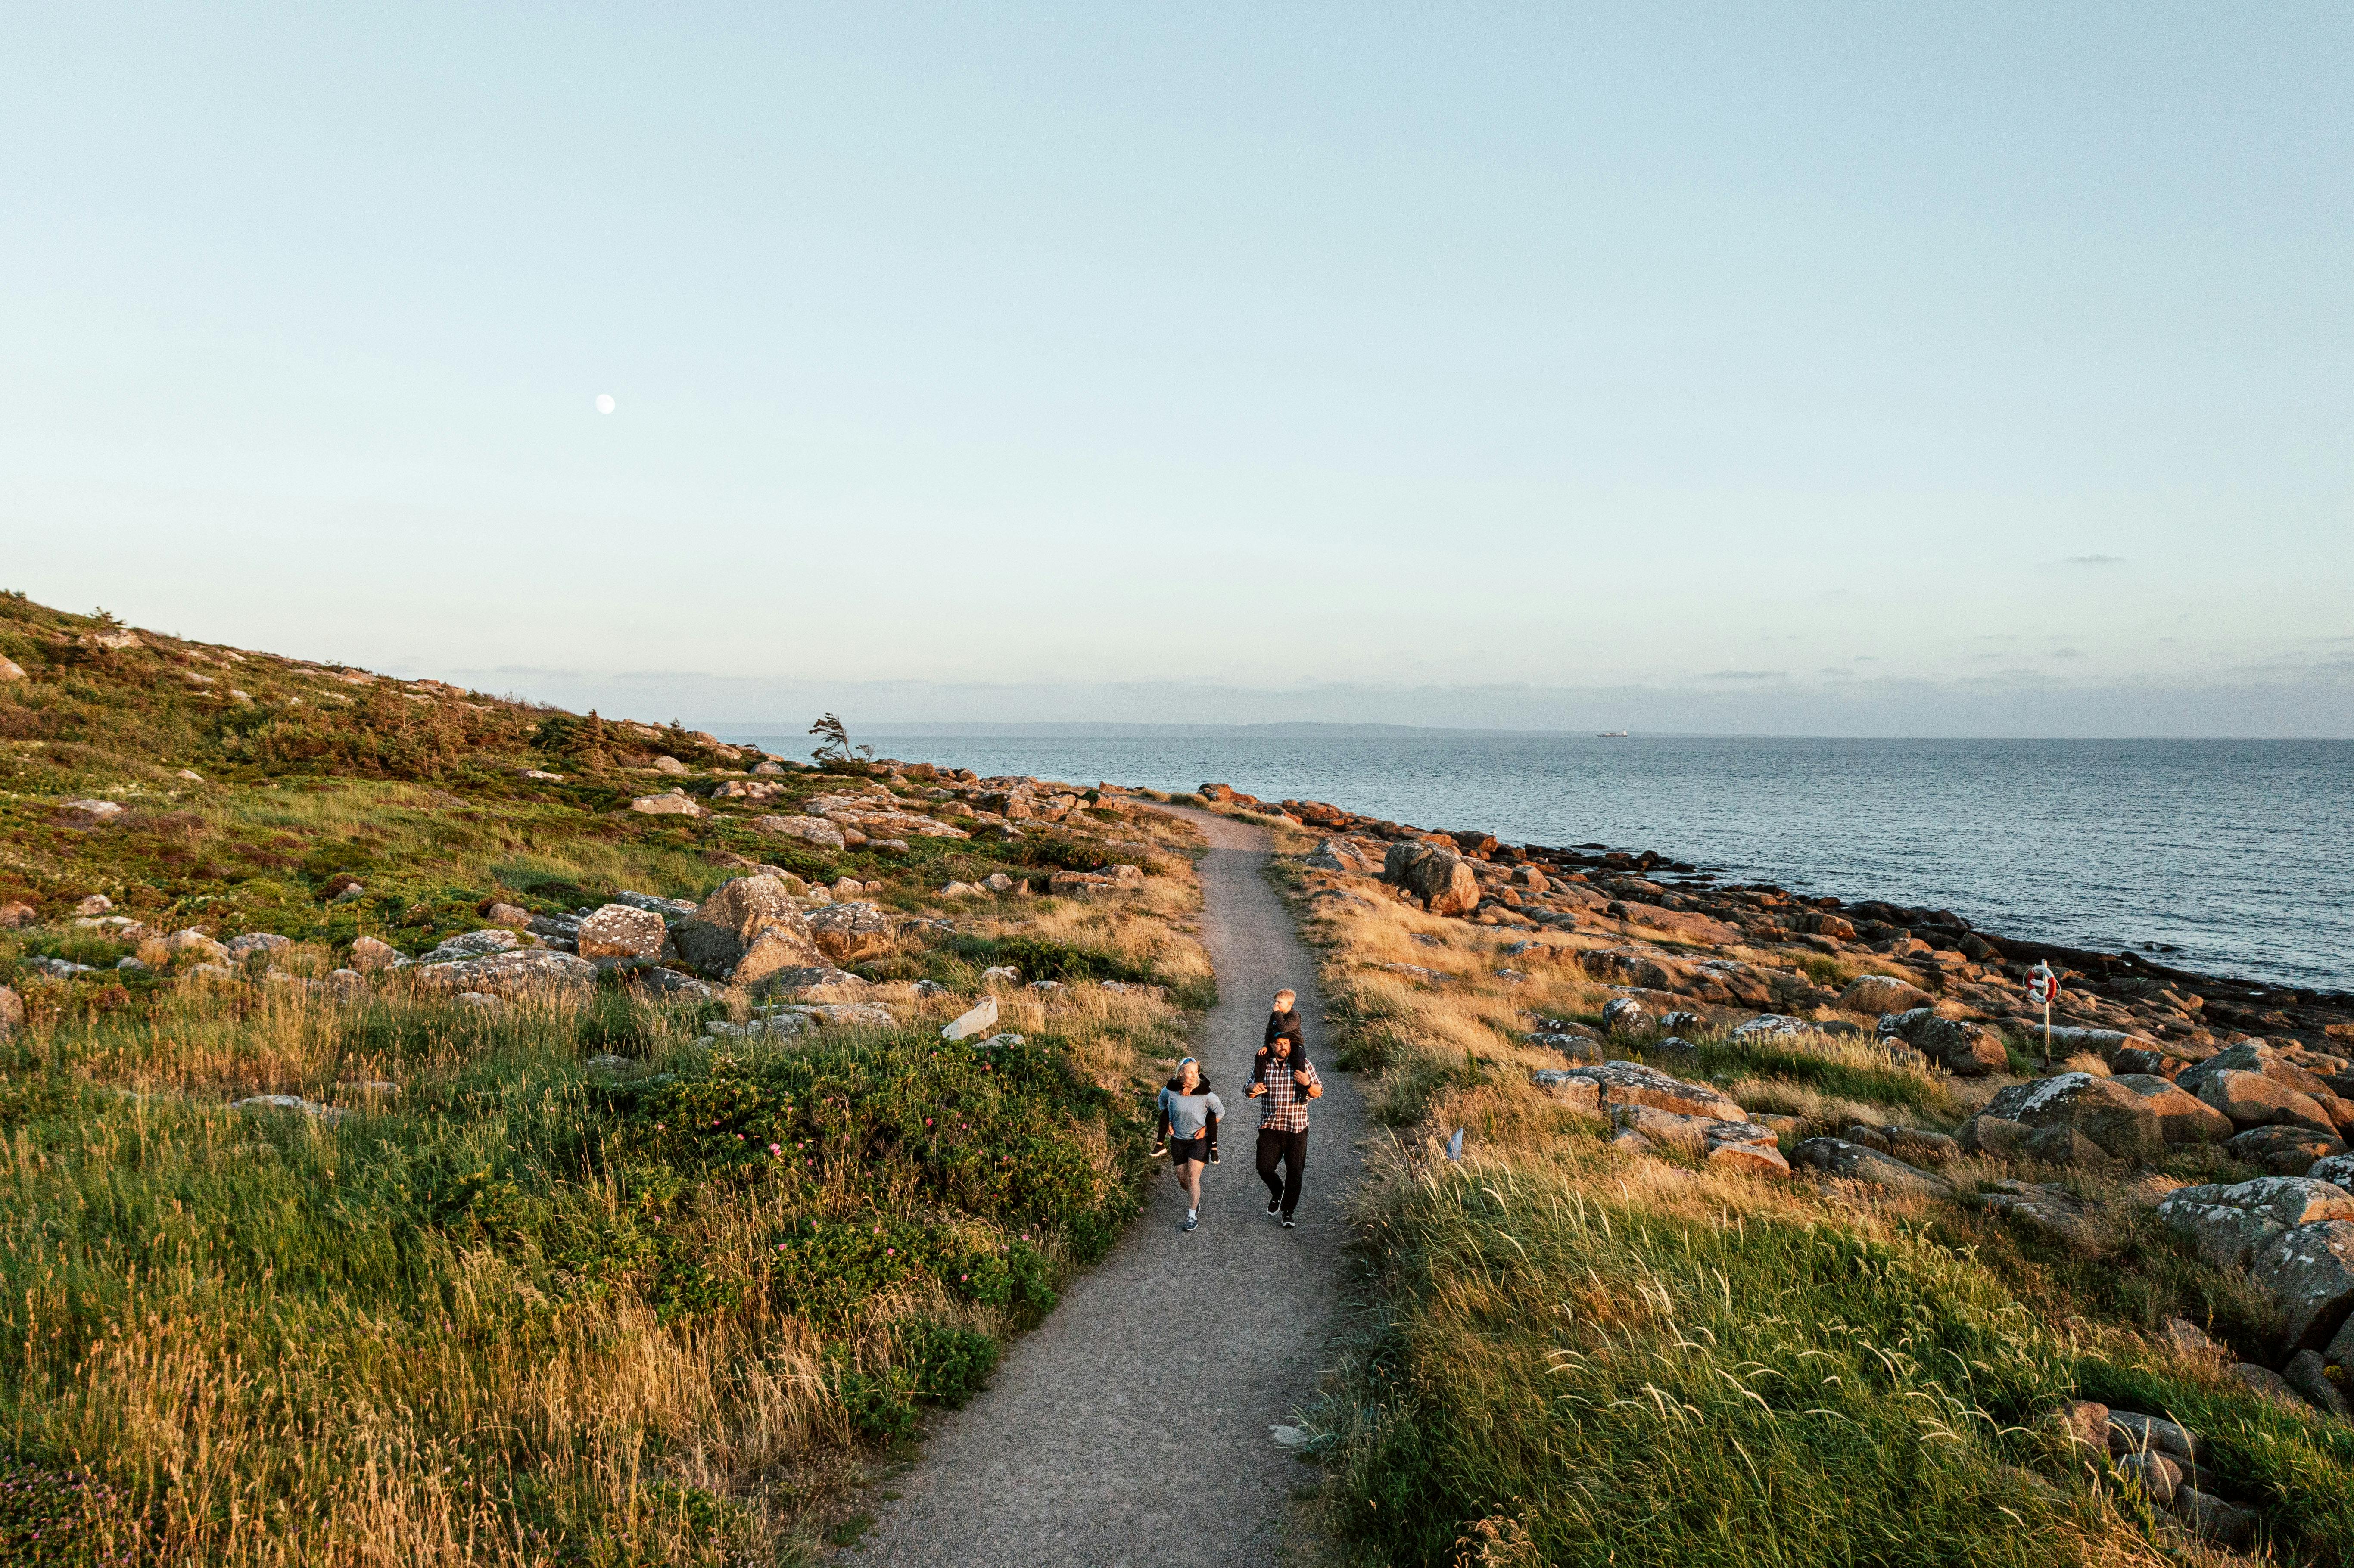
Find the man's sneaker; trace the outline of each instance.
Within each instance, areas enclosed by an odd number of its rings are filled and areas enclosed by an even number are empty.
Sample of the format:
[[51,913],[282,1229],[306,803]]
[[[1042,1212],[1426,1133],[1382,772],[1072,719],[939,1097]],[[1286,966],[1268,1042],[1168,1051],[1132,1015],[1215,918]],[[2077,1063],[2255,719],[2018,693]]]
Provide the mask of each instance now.
[[1189,1210],[1187,1216],[1182,1227],[1187,1232],[1194,1231],[1198,1224],[1198,1215],[1196,1211]]
[[1282,1219],[1282,1228],[1296,1228],[1293,1217],[1287,1214]]
[[1279,1199],[1271,1199],[1265,1212],[1271,1217],[1277,1215],[1279,1212]]

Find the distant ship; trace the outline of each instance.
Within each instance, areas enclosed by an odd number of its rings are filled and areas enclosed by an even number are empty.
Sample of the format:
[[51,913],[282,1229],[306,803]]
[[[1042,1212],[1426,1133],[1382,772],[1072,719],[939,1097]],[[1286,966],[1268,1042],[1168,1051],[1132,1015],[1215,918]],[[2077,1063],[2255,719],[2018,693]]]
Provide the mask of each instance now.
[[1629,738],[1629,732],[1622,729],[1617,731],[1597,732],[1597,738]]

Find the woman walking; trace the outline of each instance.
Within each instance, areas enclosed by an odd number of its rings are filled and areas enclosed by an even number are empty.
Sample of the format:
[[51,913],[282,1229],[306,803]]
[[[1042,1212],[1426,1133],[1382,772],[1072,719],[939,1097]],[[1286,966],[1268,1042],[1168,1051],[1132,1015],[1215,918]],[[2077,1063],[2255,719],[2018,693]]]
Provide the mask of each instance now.
[[1218,1096],[1209,1089],[1195,1058],[1189,1056],[1179,1062],[1178,1070],[1160,1094],[1161,1133],[1172,1163],[1172,1170],[1187,1193],[1189,1208],[1182,1228],[1190,1233],[1197,1227],[1203,1165],[1216,1160],[1217,1125],[1225,1108]]

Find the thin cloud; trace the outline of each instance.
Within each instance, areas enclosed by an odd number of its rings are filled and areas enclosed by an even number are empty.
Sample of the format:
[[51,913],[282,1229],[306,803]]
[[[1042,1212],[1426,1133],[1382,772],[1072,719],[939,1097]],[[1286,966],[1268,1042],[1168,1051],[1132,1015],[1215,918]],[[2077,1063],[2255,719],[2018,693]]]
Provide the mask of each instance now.
[[1778,679],[1787,678],[1787,672],[1779,670],[1723,670],[1703,673],[1702,679],[1744,681]]
[[1819,669],[1819,673],[1829,676],[1840,677],[1852,677],[1855,673],[1852,669],[1835,666],[1829,666]]
[[2066,564],[2089,567],[2108,567],[2126,564],[2126,557],[2105,554],[2089,554],[2066,557]]

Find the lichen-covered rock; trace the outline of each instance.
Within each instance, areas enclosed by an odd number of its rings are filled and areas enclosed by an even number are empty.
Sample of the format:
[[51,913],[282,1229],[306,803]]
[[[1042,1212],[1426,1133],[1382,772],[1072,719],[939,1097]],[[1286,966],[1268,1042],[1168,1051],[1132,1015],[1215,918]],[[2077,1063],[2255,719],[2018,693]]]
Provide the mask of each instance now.
[[[2158,1115],[2148,1099],[2109,1080],[2076,1071],[1999,1090],[1982,1114],[1985,1118],[2016,1122],[2040,1133],[2073,1134],[2109,1159],[2149,1164],[2162,1156],[2165,1146]],[[2053,1137],[2030,1151],[2031,1157],[2070,1163],[2084,1162],[2074,1139]]]
[[2109,1080],[2146,1098],[2158,1118],[2161,1138],[2169,1146],[2217,1143],[2232,1138],[2233,1128],[2229,1118],[2168,1078],[2155,1075],[2122,1075]]
[[1344,838],[1327,838],[1320,842],[1316,849],[1306,857],[1306,864],[1313,868],[1358,875],[1377,876],[1382,874],[1384,864],[1352,841]]
[[2337,1126],[2318,1100],[2285,1082],[2261,1072],[2225,1069],[2204,1075],[2196,1086],[2199,1097],[2228,1118],[2239,1128],[2277,1125],[2297,1126],[2335,1136]]
[[349,950],[350,966],[364,972],[396,966],[403,961],[402,956],[397,948],[376,938],[363,936],[355,938]]
[[2091,1246],[2098,1240],[2085,1204],[2062,1185],[2006,1181],[1994,1183],[1976,1196],[1981,1207],[2072,1246]]
[[838,964],[852,963],[887,950],[893,939],[890,917],[873,902],[853,901],[835,905],[807,916],[807,927],[813,941],[828,959]]
[[2347,1144],[2336,1136],[2293,1125],[2253,1127],[2229,1139],[2223,1147],[2234,1158],[2276,1175],[2305,1176],[2320,1160],[2347,1153]]
[[753,819],[751,824],[756,830],[772,836],[788,837],[838,852],[848,847],[842,829],[832,821],[821,817],[765,814]]
[[1531,1075],[1532,1083],[1579,1110],[1598,1111],[1601,1107],[1601,1086],[1590,1079],[1573,1076],[1569,1071],[1547,1068],[1535,1070]]
[[2328,1375],[2323,1354],[2308,1348],[2294,1354],[2283,1370],[2282,1377],[2286,1385],[2317,1410],[2342,1420],[2354,1419],[2354,1406]]
[[1649,1026],[1650,1021],[1648,1013],[1639,1001],[1631,998],[1621,997],[1613,999],[1605,1004],[1601,1014],[1605,1029],[1613,1033],[1638,1033]]
[[806,916],[785,884],[778,877],[761,874],[732,879],[713,893],[675,927],[671,936],[682,959],[705,974],[729,978],[760,935],[772,929],[785,934],[785,947],[771,944],[769,969],[784,966],[793,951],[800,953],[796,962],[820,965],[826,960],[809,937]]
[[1599,1065],[1565,1069],[1565,1078],[1596,1083],[1601,1106],[1643,1105],[1664,1110],[1724,1121],[1746,1122],[1747,1117],[1739,1105],[1713,1087],[1685,1082],[1641,1064],[1616,1060]]
[[2192,1243],[2201,1257],[2220,1267],[2243,1267],[2273,1241],[2292,1229],[2326,1220],[2354,1220],[2354,1196],[2325,1182],[2296,1177],[2266,1177],[2233,1185],[2211,1184],[2179,1189],[2159,1201],[2156,1212],[2168,1226]]
[[419,962],[430,965],[482,957],[493,953],[514,950],[521,946],[521,939],[514,931],[500,928],[490,928],[457,935],[445,939],[421,956]]
[[1781,1152],[1774,1131],[1763,1125],[1745,1121],[1712,1121],[1707,1127],[1705,1158],[1710,1169],[1777,1180],[1787,1180],[1791,1172],[1787,1161]]
[[2275,1300],[2282,1320],[2282,1348],[2285,1351],[2326,1347],[2354,1309],[2354,1220],[2329,1219],[2288,1230],[2258,1253],[2251,1267],[2251,1278]]
[[502,996],[534,992],[586,991],[594,983],[596,966],[574,955],[539,949],[520,949],[420,966],[414,973],[424,982],[449,991]]
[[1842,1010],[1870,1014],[1898,1013],[1930,1006],[1932,998],[1916,984],[1895,976],[1875,974],[1860,977],[1850,983],[1841,993],[1836,1004]]
[[675,815],[698,818],[705,814],[705,808],[680,790],[675,789],[665,793],[633,799],[629,809],[634,812],[657,815]]
[[1475,874],[1458,854],[1419,841],[1404,841],[1392,844],[1384,856],[1383,879],[1401,887],[1419,900],[1430,914],[1444,916],[1466,916],[1478,906],[1481,892]]
[[580,920],[574,936],[579,956],[591,961],[602,959],[654,958],[660,956],[668,938],[668,927],[660,915],[618,903],[606,904]]
[[1915,1168],[1873,1150],[1839,1139],[1819,1137],[1804,1140],[1792,1150],[1789,1158],[1795,1162],[1840,1179],[1860,1181],[1898,1191],[1949,1197],[1954,1190],[1945,1179]]
[[1901,1040],[1922,1053],[1927,1059],[1960,1077],[1977,1077],[2006,1069],[2009,1058],[1998,1033],[1983,1025],[1947,1019],[1927,1006],[1918,1006],[1902,1012],[1883,1014],[1877,1028],[1882,1036]]
[[998,998],[992,993],[986,996],[975,1006],[953,1020],[941,1030],[941,1038],[949,1041],[960,1041],[979,1035],[994,1027],[999,1018]]
[[1607,948],[1578,950],[1575,959],[1588,975],[1602,983],[1665,991],[1680,990],[1687,979],[1681,966],[1664,955],[1638,946],[1625,946]]

